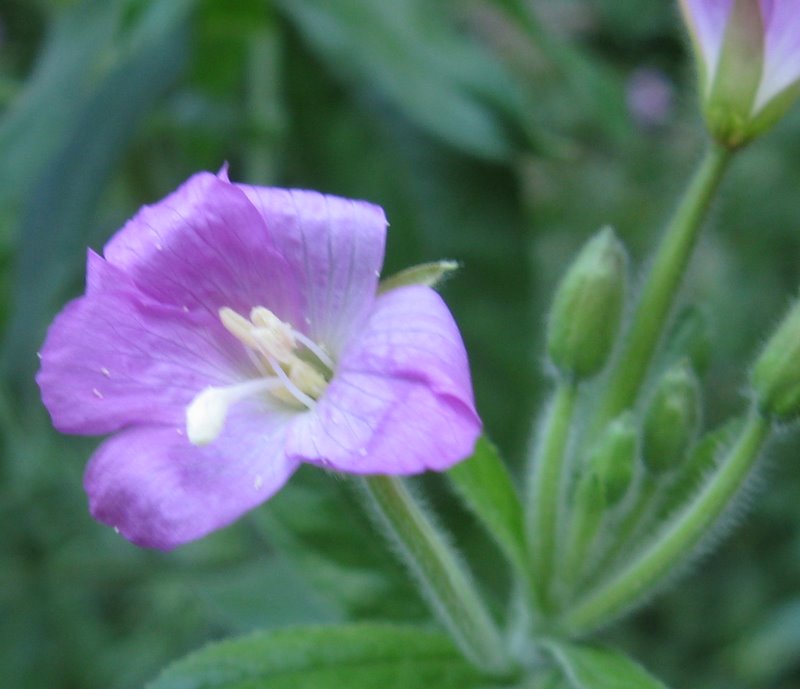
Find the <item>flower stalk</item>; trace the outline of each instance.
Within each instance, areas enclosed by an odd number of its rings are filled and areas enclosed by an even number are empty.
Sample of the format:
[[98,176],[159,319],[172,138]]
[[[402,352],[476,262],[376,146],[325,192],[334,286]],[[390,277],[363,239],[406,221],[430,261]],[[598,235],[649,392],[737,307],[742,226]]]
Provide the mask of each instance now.
[[652,542],[613,576],[574,605],[562,618],[561,628],[572,636],[580,636],[590,632],[612,619],[625,609],[630,607],[657,586],[682,558],[707,535],[739,491],[750,472],[772,428],[772,422],[756,410],[752,410],[737,442],[722,462],[719,468],[698,493],[655,537]]
[[554,565],[556,561],[560,523],[559,515],[566,476],[566,452],[571,424],[573,418],[578,386],[573,380],[562,379],[558,385],[545,422],[542,434],[542,442],[536,454],[528,492],[527,509],[527,536],[534,577],[535,595],[541,609],[546,613],[551,605],[551,590]]
[[642,290],[622,353],[617,359],[596,416],[592,429],[596,434],[611,420],[634,403],[668,319],[671,306],[699,234],[702,224],[712,200],[732,157],[733,152],[717,144],[711,144],[671,221],[656,254],[651,270]]
[[380,523],[420,585],[423,593],[432,606],[435,613],[468,659],[487,672],[501,675],[510,669],[502,638],[482,599],[466,570],[443,535],[430,519],[400,478],[377,475],[364,477],[362,483],[370,503]]

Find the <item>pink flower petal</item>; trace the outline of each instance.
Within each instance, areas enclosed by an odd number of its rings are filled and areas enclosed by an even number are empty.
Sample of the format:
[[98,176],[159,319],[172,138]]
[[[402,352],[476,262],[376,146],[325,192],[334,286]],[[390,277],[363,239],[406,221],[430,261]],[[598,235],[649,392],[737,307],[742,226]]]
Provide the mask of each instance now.
[[765,60],[763,76],[756,99],[755,108],[756,112],[773,98],[800,79],[800,6],[796,0],[761,0],[763,17],[766,29],[765,44]]
[[709,82],[713,81],[719,61],[727,22],[734,0],[681,0],[681,7],[690,30],[701,52],[706,69],[706,76]]
[[284,438],[289,417],[278,414],[267,416],[252,407],[238,409],[229,421],[223,435],[213,444],[200,449],[187,441],[180,427],[158,426],[139,426],[119,432],[103,443],[93,456],[87,468],[84,485],[90,501],[90,511],[94,518],[115,528],[126,538],[140,546],[167,550],[196,539],[227,525],[249,510],[265,501],[281,488],[297,467],[297,462],[286,457],[283,451]]
[[287,441],[287,454],[300,460],[352,473],[411,474],[429,469],[442,470],[471,454],[482,426],[474,407],[466,353],[458,330],[445,304],[433,290],[423,287],[405,287],[380,296],[369,320],[346,349],[329,386],[312,413],[299,418],[292,426]]
[[329,349],[335,358],[350,334],[371,308],[383,261],[387,223],[383,210],[373,204],[306,191],[257,187],[238,185],[258,209],[281,254],[288,262],[302,292],[303,319],[293,325]]
[[266,306],[286,321],[298,318],[299,275],[293,274],[277,250],[273,239],[260,214],[237,187],[209,173],[200,173],[193,176],[173,193],[154,205],[144,207],[105,246],[104,255],[107,260],[127,273],[141,290],[161,302],[191,309],[204,308],[215,316],[220,307],[227,306],[245,315],[256,305]]
[[88,258],[87,295],[72,302],[62,311],[51,326],[41,352],[41,367],[37,377],[44,402],[51,414],[55,427],[64,432],[87,434],[108,433],[134,423],[183,423],[186,406],[199,391],[210,385],[224,385],[247,376],[249,364],[238,345],[204,309],[186,312],[179,307],[157,303],[141,294],[126,275],[92,252]]

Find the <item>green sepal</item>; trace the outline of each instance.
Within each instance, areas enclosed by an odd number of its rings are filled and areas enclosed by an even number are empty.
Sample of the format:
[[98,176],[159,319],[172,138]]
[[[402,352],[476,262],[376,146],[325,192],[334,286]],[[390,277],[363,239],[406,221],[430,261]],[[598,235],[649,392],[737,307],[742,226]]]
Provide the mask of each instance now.
[[800,96],[800,80],[798,80],[773,97],[760,108],[751,121],[748,128],[749,135],[751,139],[756,137],[762,134],[771,128],[781,119]]
[[760,0],[735,0],[729,14],[718,66],[703,105],[703,109],[710,132],[720,143],[729,148],[738,148],[751,138],[750,128],[756,96],[762,78],[764,63],[764,27]]
[[440,261],[425,263],[407,268],[381,281],[378,287],[378,294],[382,294],[400,287],[412,285],[421,285],[436,288],[452,275],[459,267],[458,262],[449,260],[440,260]]
[[640,665],[619,651],[601,647],[565,643],[549,642],[546,647],[564,673],[573,689],[667,689],[666,685],[654,677]]
[[462,498],[469,509],[476,515],[488,532],[495,540],[509,561],[520,571],[526,570],[523,512],[521,502],[512,479],[495,446],[484,436],[479,439],[474,452],[470,458],[456,465],[448,471],[447,475],[458,495]]
[[458,689],[485,688],[486,680],[461,657],[447,637],[440,633],[423,628],[382,624],[354,624],[341,626],[297,628],[256,633],[211,644],[170,665],[157,679],[147,685],[147,689],[355,689]]

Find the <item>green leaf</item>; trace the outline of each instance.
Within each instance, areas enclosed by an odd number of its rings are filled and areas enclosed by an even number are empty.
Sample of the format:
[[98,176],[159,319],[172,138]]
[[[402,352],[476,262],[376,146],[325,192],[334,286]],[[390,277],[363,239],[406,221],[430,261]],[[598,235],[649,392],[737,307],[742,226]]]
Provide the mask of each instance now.
[[[174,0],[137,4],[143,8],[132,21],[135,0],[84,0],[59,13],[34,71],[24,88],[0,121],[0,207],[17,205],[42,171],[47,169],[64,142],[73,136],[82,116],[83,105],[120,64],[135,55],[159,48],[152,43],[159,41],[181,21],[195,0]],[[111,120],[115,119],[109,110],[101,109],[98,115]],[[171,62],[161,62],[169,75],[172,71]],[[157,80],[153,86],[159,88]]]
[[447,474],[458,493],[495,539],[509,560],[521,570],[525,571],[525,553],[522,506],[511,477],[500,457],[497,448],[484,436],[479,439],[473,456],[450,469]]
[[546,645],[575,689],[667,689],[663,683],[651,675],[640,665],[619,651],[606,648],[554,642]]
[[[83,91],[76,91],[77,104],[65,131],[59,128],[21,216],[18,232],[17,283],[11,318],[6,335],[4,364],[16,379],[29,380],[32,376],[31,343],[41,342],[45,324],[57,309],[64,293],[76,280],[80,265],[85,259],[85,247],[97,229],[97,205],[115,167],[130,144],[142,120],[156,105],[159,98],[182,72],[187,54],[186,19],[192,4],[187,0],[176,3],[161,1],[147,5],[113,55],[112,66],[97,83]],[[6,137],[36,135],[23,128],[19,133],[14,127],[0,131],[0,152],[5,151]],[[80,23],[83,11],[90,15],[95,2],[85,2],[75,6],[72,21]],[[43,96],[35,102],[45,108],[53,108],[49,100]],[[33,117],[30,127],[45,126]],[[0,165],[0,180],[8,173]],[[91,64],[83,68],[92,72]]]
[[147,689],[429,689],[463,689],[485,686],[485,679],[461,658],[447,638],[439,633],[416,627],[365,624],[361,625],[301,628],[271,632],[262,632],[209,645],[168,667]]
[[505,68],[478,44],[462,35],[439,4],[419,0],[282,0],[278,4],[303,35],[314,51],[342,77],[362,88],[367,82],[416,124],[450,145],[482,158],[495,160],[508,159],[515,155],[517,141],[525,136],[521,131],[529,115],[520,95],[521,91]]

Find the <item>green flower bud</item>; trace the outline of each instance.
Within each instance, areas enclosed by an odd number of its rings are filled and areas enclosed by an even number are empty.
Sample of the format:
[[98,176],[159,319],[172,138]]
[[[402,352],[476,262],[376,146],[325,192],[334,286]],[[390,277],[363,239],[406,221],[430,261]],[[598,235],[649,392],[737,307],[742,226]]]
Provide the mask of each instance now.
[[797,418],[800,414],[800,302],[796,302],[765,346],[752,371],[751,381],[760,409],[765,413],[776,418],[786,420]]
[[688,362],[683,362],[666,371],[661,379],[647,409],[644,423],[642,457],[647,469],[654,473],[665,472],[680,465],[699,434],[701,411],[701,394],[698,381]]
[[549,317],[547,347],[550,358],[561,373],[577,380],[588,378],[599,372],[607,361],[617,337],[625,295],[627,257],[625,250],[611,228],[606,227],[591,239],[583,248],[558,286]]
[[612,506],[618,503],[625,495],[632,481],[637,454],[637,431],[633,414],[626,412],[609,424],[589,458],[590,471],[596,475],[603,490],[606,506]]

